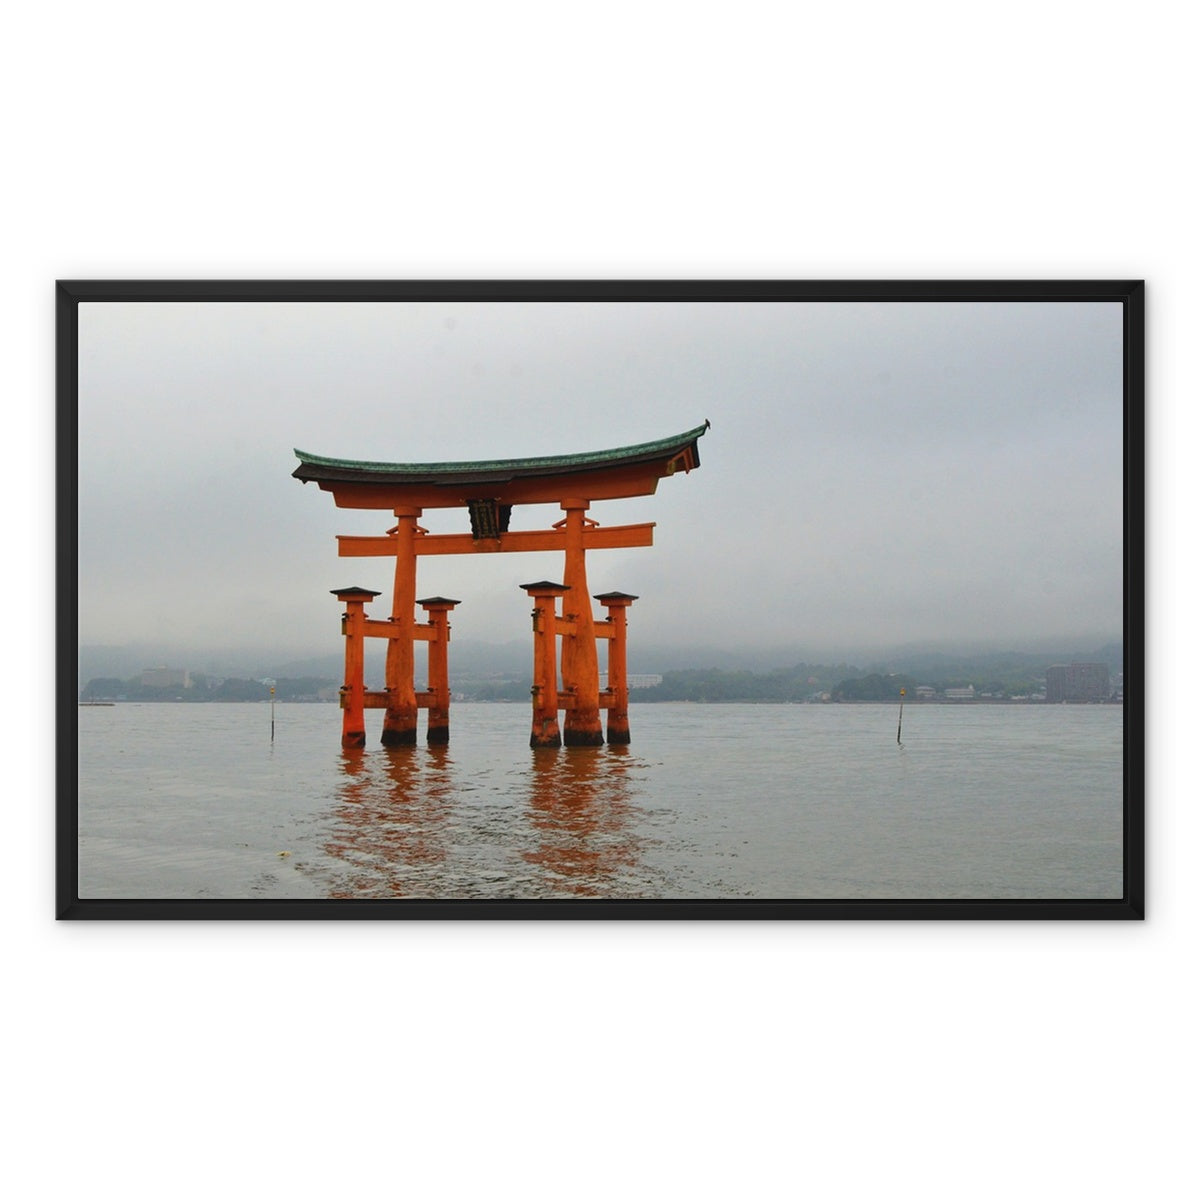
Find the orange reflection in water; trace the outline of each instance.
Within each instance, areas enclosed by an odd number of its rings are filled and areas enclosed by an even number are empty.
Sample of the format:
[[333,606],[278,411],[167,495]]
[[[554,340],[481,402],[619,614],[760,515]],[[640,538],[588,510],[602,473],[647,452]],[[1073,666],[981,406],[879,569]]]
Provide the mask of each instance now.
[[537,835],[538,848],[523,854],[526,861],[543,869],[557,894],[581,896],[613,895],[612,882],[622,869],[632,867],[640,859],[637,839],[630,833],[630,759],[628,746],[608,745],[601,747],[577,747],[531,750],[532,768],[528,805],[530,820]]
[[529,750],[528,768],[500,761],[491,770],[456,765],[447,746],[399,747],[341,751],[341,784],[324,845],[333,877],[327,884],[330,898],[492,897],[497,898],[595,897],[634,893],[628,872],[640,862],[639,841],[632,833],[632,769],[641,765],[624,746]]
[[343,785],[340,790],[336,824],[323,849],[332,857],[350,869],[330,893],[331,898],[414,895],[413,883],[439,867],[449,855],[445,827],[453,800],[452,763],[447,746],[415,747],[382,747],[368,754],[360,749],[342,751]]

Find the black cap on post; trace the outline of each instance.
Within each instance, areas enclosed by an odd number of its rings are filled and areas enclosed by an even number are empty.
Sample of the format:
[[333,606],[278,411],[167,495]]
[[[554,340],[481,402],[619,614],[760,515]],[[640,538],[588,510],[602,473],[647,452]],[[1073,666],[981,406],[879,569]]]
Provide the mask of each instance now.
[[528,592],[538,591],[551,592],[564,592],[570,590],[570,586],[546,580],[518,585],[524,590]]

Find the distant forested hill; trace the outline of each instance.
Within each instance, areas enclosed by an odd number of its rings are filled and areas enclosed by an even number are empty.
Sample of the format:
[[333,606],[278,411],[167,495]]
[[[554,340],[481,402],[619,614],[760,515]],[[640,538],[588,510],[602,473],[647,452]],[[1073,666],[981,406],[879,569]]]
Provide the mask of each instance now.
[[836,702],[880,702],[898,700],[901,687],[913,698],[916,687],[925,685],[940,693],[949,688],[974,688],[977,695],[1004,698],[1032,695],[1044,688],[1047,667],[1059,663],[1086,661],[1106,663],[1114,682],[1123,669],[1121,645],[1112,643],[1089,653],[1065,651],[1061,653],[993,652],[970,655],[933,652],[899,655],[883,663],[872,662],[864,669],[841,663],[832,666],[804,663],[767,672],[713,668],[666,671],[659,686],[631,691],[631,701],[652,702],[656,701],[794,703],[827,699]]
[[[652,653],[639,653],[634,671],[662,673],[661,685],[631,691],[633,702],[680,701],[716,703],[748,702],[795,703],[826,700],[853,702],[896,699],[901,687],[929,686],[935,689],[974,687],[978,695],[1007,697],[1031,695],[1044,687],[1047,666],[1084,661],[1106,663],[1114,684],[1123,668],[1121,644],[1112,642],[1093,651],[987,652],[902,651],[883,659],[864,655],[864,665],[798,663],[770,668],[753,652],[726,648],[719,652],[672,652],[703,667],[678,667],[656,660]],[[146,667],[157,661],[173,661],[163,654],[155,660],[145,648],[120,655],[80,655],[81,680],[80,699],[175,700],[258,700],[270,697],[262,678],[276,678],[277,700],[310,698],[323,689],[341,684],[343,657],[339,654],[207,672],[191,669],[191,687],[165,696],[163,689],[145,688],[128,663]],[[529,700],[530,649],[522,642],[499,645],[465,642],[451,646],[450,682],[454,692],[476,700]],[[368,686],[382,686],[382,648],[367,665]],[[179,656],[172,660],[186,669],[205,659]],[[83,675],[84,666],[100,666]]]
[[797,703],[819,698],[840,680],[860,674],[857,669],[844,664],[833,667],[803,664],[766,673],[713,668],[669,671],[664,674],[662,683],[654,687],[631,690],[630,699],[637,702],[684,701],[707,703],[757,702]]

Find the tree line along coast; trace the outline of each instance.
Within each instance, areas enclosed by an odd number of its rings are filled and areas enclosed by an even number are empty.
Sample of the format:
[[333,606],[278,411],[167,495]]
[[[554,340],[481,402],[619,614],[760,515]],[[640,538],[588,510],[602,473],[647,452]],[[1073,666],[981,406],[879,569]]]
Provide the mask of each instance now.
[[[892,664],[861,668],[842,663],[827,665],[803,663],[768,671],[705,667],[665,670],[645,686],[630,688],[630,702],[755,703],[895,703],[902,699],[915,703],[1122,703],[1124,687],[1121,646],[1109,645],[1091,655],[1050,657],[1008,652],[969,659],[936,654]],[[79,693],[80,703],[233,702],[337,702],[341,681],[324,676],[220,677],[160,666],[130,678],[100,677],[90,679]],[[461,702],[528,702],[531,682],[527,672],[510,670],[462,674],[452,681],[454,699]]]

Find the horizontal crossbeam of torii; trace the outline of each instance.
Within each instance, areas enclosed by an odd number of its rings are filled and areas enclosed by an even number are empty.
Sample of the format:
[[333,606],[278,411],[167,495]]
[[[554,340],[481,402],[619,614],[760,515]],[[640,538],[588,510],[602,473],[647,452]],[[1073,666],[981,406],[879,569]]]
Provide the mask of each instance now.
[[[421,556],[560,550],[564,555],[564,583],[521,585],[534,599],[535,669],[533,746],[602,744],[600,710],[609,710],[608,741],[628,742],[627,691],[624,678],[626,608],[637,597],[615,592],[598,597],[610,613],[604,621],[595,621],[587,588],[586,550],[652,546],[655,523],[603,527],[586,515],[595,501],[653,494],[660,479],[699,467],[698,440],[710,428],[707,423],[670,438],[584,454],[477,462],[397,463],[329,458],[295,450],[300,463],[292,475],[331,493],[338,507],[389,511],[398,522],[382,536],[339,535],[338,557],[393,557],[395,561],[391,614],[387,621],[367,619],[363,606],[379,593],[356,587],[333,591],[347,606],[342,627],[347,639],[346,680],[342,690],[344,748],[364,746],[363,708],[384,707],[383,744],[415,744],[418,707],[430,708],[429,740],[446,741],[449,729],[446,645],[449,640],[448,614],[459,601],[416,601],[416,559]],[[384,693],[366,693],[362,678],[362,640],[367,637],[387,638]],[[557,503],[566,515],[549,530],[509,530],[514,505]],[[431,534],[417,523],[425,508],[467,508],[471,533]],[[597,640],[607,640],[621,667],[603,695],[599,691]],[[430,646],[430,687],[418,693],[413,682],[414,643],[420,639]],[[553,697],[555,643],[562,638],[562,693]],[[430,624],[419,626],[413,614],[417,602],[431,611]],[[556,723],[559,707],[567,713],[561,736]]]
[[[567,546],[566,527],[559,529],[504,532],[495,538],[476,538],[470,534],[429,534],[419,530],[413,540],[413,553],[419,556],[506,552],[565,551]],[[654,522],[639,524],[615,526],[584,525],[583,535],[583,550],[646,547],[653,545]],[[338,535],[338,556],[343,557],[388,557],[396,554],[399,540],[396,534],[382,536]]]

